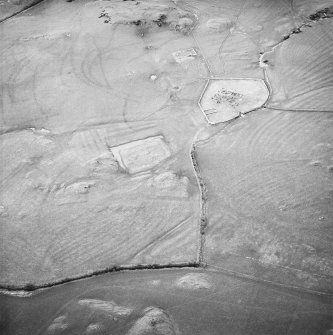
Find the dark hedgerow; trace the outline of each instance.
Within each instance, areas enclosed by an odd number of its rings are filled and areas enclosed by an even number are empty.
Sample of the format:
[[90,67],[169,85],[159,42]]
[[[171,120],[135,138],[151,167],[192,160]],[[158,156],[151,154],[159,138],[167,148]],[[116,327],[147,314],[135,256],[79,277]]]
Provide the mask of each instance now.
[[37,289],[37,288],[34,284],[30,283],[27,283],[24,287],[23,289],[27,291],[33,291]]

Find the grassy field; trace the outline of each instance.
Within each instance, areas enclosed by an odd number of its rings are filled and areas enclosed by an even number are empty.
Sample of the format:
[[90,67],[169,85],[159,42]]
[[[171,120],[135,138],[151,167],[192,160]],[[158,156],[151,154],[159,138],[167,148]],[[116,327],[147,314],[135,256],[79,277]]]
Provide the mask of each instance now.
[[[0,218],[1,222],[0,267],[1,300],[4,312],[1,321],[6,334],[204,334],[330,334],[333,265],[332,260],[333,185],[332,136],[332,1],[237,0],[71,1],[44,0],[37,4],[31,1],[0,1],[1,37],[1,100],[0,147],[1,169]],[[39,287],[50,287],[64,282],[68,284],[27,296]],[[68,281],[105,274],[75,283]]]

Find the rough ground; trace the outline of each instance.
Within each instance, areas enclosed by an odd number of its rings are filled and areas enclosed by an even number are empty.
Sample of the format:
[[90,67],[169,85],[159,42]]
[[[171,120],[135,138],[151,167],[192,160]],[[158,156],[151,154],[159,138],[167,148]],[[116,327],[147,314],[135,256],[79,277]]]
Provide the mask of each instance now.
[[[0,296],[5,308],[1,321],[6,334],[143,334],[329,334],[333,268],[332,259],[333,186],[332,123],[333,84],[332,59],[332,1],[239,0],[235,1],[64,1],[46,0],[20,13],[33,1],[0,1],[1,49],[1,192],[0,205],[1,235],[0,284],[5,289],[44,287],[107,269],[198,266],[206,269],[134,271],[107,275],[50,289],[27,298]],[[268,99],[257,92],[229,84],[239,82],[265,83],[268,90]],[[212,106],[218,109],[219,116],[209,124]],[[217,77],[223,85],[211,90]]]
[[217,335],[223,334],[266,335],[297,334],[301,335],[330,334],[327,330],[331,329],[331,299],[304,294],[298,292],[230,276],[216,271],[184,269],[173,270],[133,271],[100,276],[87,280],[70,283],[63,286],[54,287],[26,298],[3,296],[0,301],[7,307],[8,323],[3,323],[6,334],[16,335],[20,334],[53,335],[63,334],[80,335],[98,334],[129,335],[151,334],[158,335],[200,335],[204,334]]

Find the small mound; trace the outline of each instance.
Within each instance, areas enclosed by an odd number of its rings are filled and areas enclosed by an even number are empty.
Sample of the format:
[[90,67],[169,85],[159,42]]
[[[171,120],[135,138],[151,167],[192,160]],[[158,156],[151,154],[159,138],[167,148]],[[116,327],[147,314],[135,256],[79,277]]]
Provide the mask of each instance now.
[[106,301],[94,299],[84,299],[78,301],[78,305],[85,306],[94,310],[104,312],[108,314],[113,317],[125,317],[131,314],[133,310],[134,309],[122,306],[118,306],[115,302],[111,301]]
[[56,334],[57,332],[61,332],[60,333],[67,328],[68,328],[68,324],[66,322],[66,318],[65,314],[54,319],[52,323],[47,329],[47,334]]
[[172,54],[177,63],[182,63],[194,60],[197,56],[197,52],[192,48],[189,49],[176,51]]
[[176,286],[181,288],[193,290],[204,289],[209,289],[213,286],[212,285],[209,280],[209,279],[206,275],[199,273],[191,273],[184,276],[177,280],[175,284]]
[[144,315],[139,319],[135,323],[132,327],[128,332],[127,335],[146,335],[150,334],[161,335],[181,335],[177,325],[171,316],[166,313],[163,309],[155,307],[149,307],[144,310]]
[[97,334],[103,331],[104,329],[103,325],[99,323],[92,323],[88,325],[85,332],[87,334]]
[[151,190],[155,192],[159,192],[160,194],[167,195],[175,197],[188,197],[189,179],[185,176],[178,176],[174,173],[170,172],[165,172],[156,175],[151,178],[147,181],[147,185],[149,186]]

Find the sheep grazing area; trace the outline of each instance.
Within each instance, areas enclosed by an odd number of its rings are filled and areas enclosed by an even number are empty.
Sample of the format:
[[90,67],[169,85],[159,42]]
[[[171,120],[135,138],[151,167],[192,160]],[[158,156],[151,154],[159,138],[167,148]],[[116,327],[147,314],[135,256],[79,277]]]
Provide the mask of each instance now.
[[333,260],[333,0],[327,0],[232,0],[132,0],[0,0],[1,52],[0,74],[1,94],[0,150],[1,164],[0,219],[1,223],[0,266],[0,329],[4,335],[109,334],[141,335],[289,334],[332,334]]

